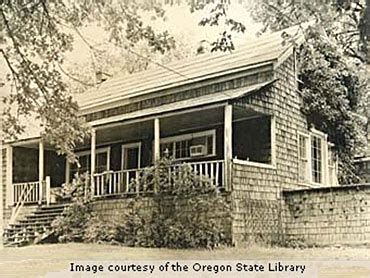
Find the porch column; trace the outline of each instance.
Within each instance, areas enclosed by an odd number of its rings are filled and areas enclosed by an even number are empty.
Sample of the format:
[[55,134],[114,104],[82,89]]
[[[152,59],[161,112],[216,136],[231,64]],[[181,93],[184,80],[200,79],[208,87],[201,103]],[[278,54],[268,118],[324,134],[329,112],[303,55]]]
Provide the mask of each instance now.
[[39,145],[39,186],[39,203],[41,203],[42,198],[43,194],[42,192],[44,177],[44,145],[41,139],[40,138]]
[[[154,121],[154,162],[156,166],[160,158],[160,123],[159,118],[155,118]],[[154,182],[154,193],[157,193],[159,189],[159,181],[156,179]],[[158,169],[159,168],[155,167],[156,175],[154,176],[158,177]]]
[[91,196],[94,196],[94,176],[95,170],[96,152],[96,130],[94,129],[92,129],[91,134],[91,182]]
[[225,106],[224,111],[224,151],[225,169],[224,175],[225,175],[224,179],[226,184],[225,183],[225,187],[226,191],[231,189],[231,184],[232,180],[231,175],[232,171],[232,167],[231,163],[232,159],[232,105],[229,104]]
[[156,163],[160,158],[160,125],[159,118],[155,118],[154,121],[154,159]]
[[13,205],[14,201],[14,197],[13,178],[13,147],[9,144],[6,148],[6,205],[9,206]]

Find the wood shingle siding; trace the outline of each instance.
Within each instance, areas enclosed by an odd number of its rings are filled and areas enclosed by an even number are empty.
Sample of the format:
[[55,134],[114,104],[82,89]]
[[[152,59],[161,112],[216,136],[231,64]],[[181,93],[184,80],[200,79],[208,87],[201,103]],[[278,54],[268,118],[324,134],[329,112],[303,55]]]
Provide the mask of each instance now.
[[275,121],[275,147],[276,163],[271,167],[259,167],[237,163],[233,163],[233,187],[232,194],[234,202],[233,207],[234,220],[233,225],[233,234],[236,242],[242,242],[249,241],[267,244],[271,244],[281,241],[284,235],[284,219],[282,214],[283,202],[281,194],[283,189],[298,188],[298,151],[297,130],[307,130],[306,120],[300,109],[301,98],[296,90],[296,84],[293,52],[290,57],[276,69],[275,74],[277,81],[263,92],[251,96],[247,96],[236,103],[240,107],[251,107],[263,113],[274,115]]

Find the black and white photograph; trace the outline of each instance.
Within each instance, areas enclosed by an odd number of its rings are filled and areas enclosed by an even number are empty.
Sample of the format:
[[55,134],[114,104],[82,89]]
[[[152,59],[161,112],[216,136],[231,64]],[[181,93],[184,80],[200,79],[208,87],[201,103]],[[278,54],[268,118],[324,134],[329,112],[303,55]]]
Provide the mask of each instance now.
[[0,232],[0,277],[352,277],[370,277],[370,0],[4,0],[0,0]]

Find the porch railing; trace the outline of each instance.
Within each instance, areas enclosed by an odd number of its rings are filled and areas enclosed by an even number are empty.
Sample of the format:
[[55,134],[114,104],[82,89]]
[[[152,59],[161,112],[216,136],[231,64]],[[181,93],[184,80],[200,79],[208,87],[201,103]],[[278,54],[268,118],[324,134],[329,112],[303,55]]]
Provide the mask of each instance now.
[[12,214],[10,219],[10,223],[15,223],[15,222],[20,211],[24,204],[37,203],[41,204],[41,202],[45,200],[48,205],[50,201],[50,177],[46,177],[46,180],[42,182],[38,181],[33,182],[17,183],[13,184],[13,196],[14,206],[12,210]]
[[40,203],[44,201],[49,205],[50,200],[50,187],[51,181],[48,175],[43,182],[38,181],[19,183],[13,183],[13,200],[14,204],[22,203],[26,204],[31,203]]
[[[153,184],[153,180],[148,177],[143,182],[143,173],[144,169],[129,169],[131,170],[107,171],[102,173],[94,174],[94,197],[126,194],[149,193],[154,191]],[[191,166],[194,172],[199,175],[208,178],[211,183],[219,188],[224,188],[225,184],[225,160],[216,160],[218,161],[196,162],[186,163]],[[172,172],[176,170],[181,164],[173,165],[168,168],[168,175],[171,176]],[[141,178],[142,184],[138,183]]]
[[23,201],[25,204],[39,202],[42,198],[42,196],[40,196],[40,192],[42,195],[42,190],[40,187],[44,186],[38,181],[34,182],[19,183],[13,184],[14,188],[14,203],[18,203]]

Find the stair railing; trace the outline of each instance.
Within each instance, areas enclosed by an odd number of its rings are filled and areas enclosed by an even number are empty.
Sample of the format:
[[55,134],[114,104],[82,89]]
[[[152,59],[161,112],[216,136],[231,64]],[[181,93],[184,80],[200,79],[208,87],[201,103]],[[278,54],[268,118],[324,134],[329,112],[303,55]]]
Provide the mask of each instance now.
[[10,224],[14,224],[20,211],[33,189],[33,187],[29,186],[25,186],[22,190],[22,191],[17,202],[15,207],[13,208],[11,217],[9,222]]
[[[22,207],[23,207],[25,203],[29,198],[30,194],[33,193],[34,195],[35,187],[32,185],[36,183],[28,183],[30,184],[25,184],[25,185],[22,189],[21,193],[18,198],[14,208],[13,208],[11,217],[9,221],[9,224],[14,224]],[[38,202],[40,205],[43,198],[42,190],[43,184],[45,182],[46,190],[46,202],[47,206],[49,206],[51,198],[51,192],[50,187],[51,181],[49,176],[47,176],[44,182],[43,182],[38,185],[39,187],[39,197],[38,195],[39,202]]]

